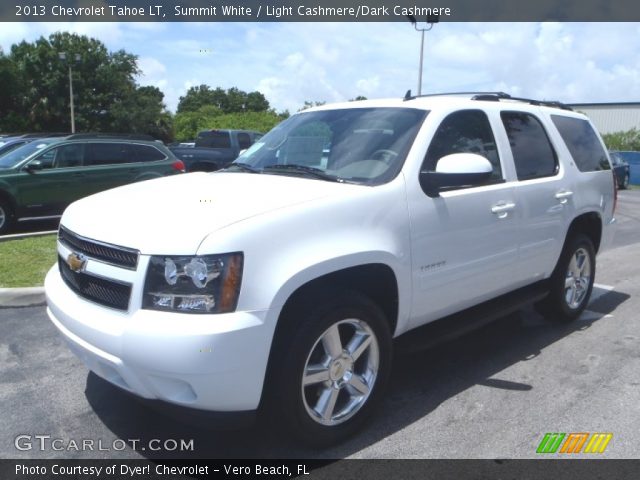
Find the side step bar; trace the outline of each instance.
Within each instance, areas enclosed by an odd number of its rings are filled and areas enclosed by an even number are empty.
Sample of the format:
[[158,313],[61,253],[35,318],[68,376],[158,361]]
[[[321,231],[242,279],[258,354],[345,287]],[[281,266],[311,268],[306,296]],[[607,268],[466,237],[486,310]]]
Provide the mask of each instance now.
[[432,322],[405,333],[394,339],[396,351],[413,352],[424,350],[453,339],[475,330],[524,307],[540,300],[548,295],[548,286],[546,281],[541,281],[519,289],[481,304]]

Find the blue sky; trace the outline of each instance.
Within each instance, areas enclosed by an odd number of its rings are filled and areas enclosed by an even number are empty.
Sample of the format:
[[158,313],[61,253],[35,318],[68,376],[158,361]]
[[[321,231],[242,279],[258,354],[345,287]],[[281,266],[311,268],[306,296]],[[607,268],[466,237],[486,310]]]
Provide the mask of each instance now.
[[[24,40],[31,41],[55,31],[72,31],[99,39],[111,50],[123,49],[138,56],[143,74],[137,79],[140,85],[155,85],[165,93],[165,102],[172,112],[189,86],[203,84],[224,88],[237,87],[246,91],[260,90],[277,110],[297,111],[306,100],[331,102],[346,100],[361,95],[371,98],[402,96],[410,88],[416,92],[420,42],[420,34],[408,23],[166,23],[0,23],[0,46],[6,53],[12,44]],[[640,23],[447,23],[436,24],[426,36],[423,93],[468,90],[500,90],[516,95],[571,103],[640,101]]]

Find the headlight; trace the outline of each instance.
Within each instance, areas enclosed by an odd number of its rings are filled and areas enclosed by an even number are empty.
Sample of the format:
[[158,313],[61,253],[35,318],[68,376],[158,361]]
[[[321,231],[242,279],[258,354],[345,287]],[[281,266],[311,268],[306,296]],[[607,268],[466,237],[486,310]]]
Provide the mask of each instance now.
[[229,254],[198,256],[152,256],[148,267],[144,290],[142,307],[146,309],[195,313],[227,313],[235,310],[241,283],[243,264],[243,254],[238,252]]

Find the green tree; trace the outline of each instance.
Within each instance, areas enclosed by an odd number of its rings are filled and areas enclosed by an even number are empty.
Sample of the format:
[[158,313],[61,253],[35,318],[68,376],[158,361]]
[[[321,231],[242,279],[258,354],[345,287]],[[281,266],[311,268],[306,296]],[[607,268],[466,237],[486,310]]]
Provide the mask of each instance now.
[[263,94],[257,91],[248,93],[241,90],[235,87],[230,88],[226,91],[219,87],[212,89],[207,85],[201,85],[189,88],[185,95],[180,97],[177,109],[177,113],[194,112],[205,106],[213,106],[218,108],[224,113],[239,113],[247,111],[252,111],[256,112],[267,111],[270,109],[269,103],[266,99]]
[[[109,131],[113,123],[113,106],[124,101],[136,88],[134,78],[139,72],[136,62],[136,57],[121,50],[111,54],[99,40],[65,32],[56,32],[47,38],[41,37],[33,43],[23,42],[12,46],[9,57],[20,73],[23,84],[23,98],[19,113],[28,121],[30,131],[70,131],[69,88],[69,65],[72,70],[74,95],[76,131]],[[65,53],[65,58],[61,59],[59,53]]]
[[611,133],[602,135],[604,142],[609,150],[636,151],[640,151],[640,131],[634,128],[630,130]]
[[282,121],[288,113],[277,114],[272,110],[255,112],[251,111],[229,113],[225,113],[217,107],[208,105],[201,108],[194,112],[183,112],[175,114],[174,123],[176,140],[182,141],[194,139],[199,131],[207,129],[240,129],[266,132]]
[[69,66],[72,73],[74,97],[76,131],[146,133],[168,141],[173,137],[172,117],[163,104],[164,94],[155,87],[139,87],[134,80],[139,73],[136,56],[121,50],[110,53],[99,40],[65,32],[57,32],[47,38],[41,37],[32,43],[24,41],[11,47],[11,53],[6,56],[0,55],[0,81],[3,87],[0,91],[0,129],[17,131],[71,131],[69,88]]
[[164,95],[157,87],[149,86],[144,86],[136,88],[125,97],[122,102],[116,103],[111,110],[113,121],[110,129],[116,132],[127,132],[144,133],[167,142],[173,140],[173,118],[163,103]]
[[21,100],[24,96],[25,90],[20,72],[10,58],[6,56],[0,50],[0,84],[2,87],[0,90],[0,116],[0,131],[22,131],[26,129],[28,124],[25,118],[20,114],[22,110],[22,104]]
[[313,107],[320,106],[326,104],[326,101],[305,101],[303,106],[298,110],[299,112]]
[[218,116],[222,115],[222,110],[216,106],[210,105],[205,105],[195,111],[185,111],[176,113],[174,118],[175,138],[179,141],[193,140],[196,136],[197,132],[204,129],[210,120]]

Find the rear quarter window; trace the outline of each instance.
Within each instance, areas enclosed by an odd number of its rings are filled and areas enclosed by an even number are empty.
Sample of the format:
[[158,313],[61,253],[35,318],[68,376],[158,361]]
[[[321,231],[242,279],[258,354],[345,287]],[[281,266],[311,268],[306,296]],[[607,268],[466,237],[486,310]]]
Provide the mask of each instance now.
[[145,145],[134,144],[130,146],[134,157],[137,162],[150,162],[162,160],[168,157],[165,154],[153,146]]
[[605,170],[610,170],[610,166],[604,149],[591,125],[587,120],[557,115],[551,115],[552,120],[571,154],[576,165],[580,171],[587,172]]

